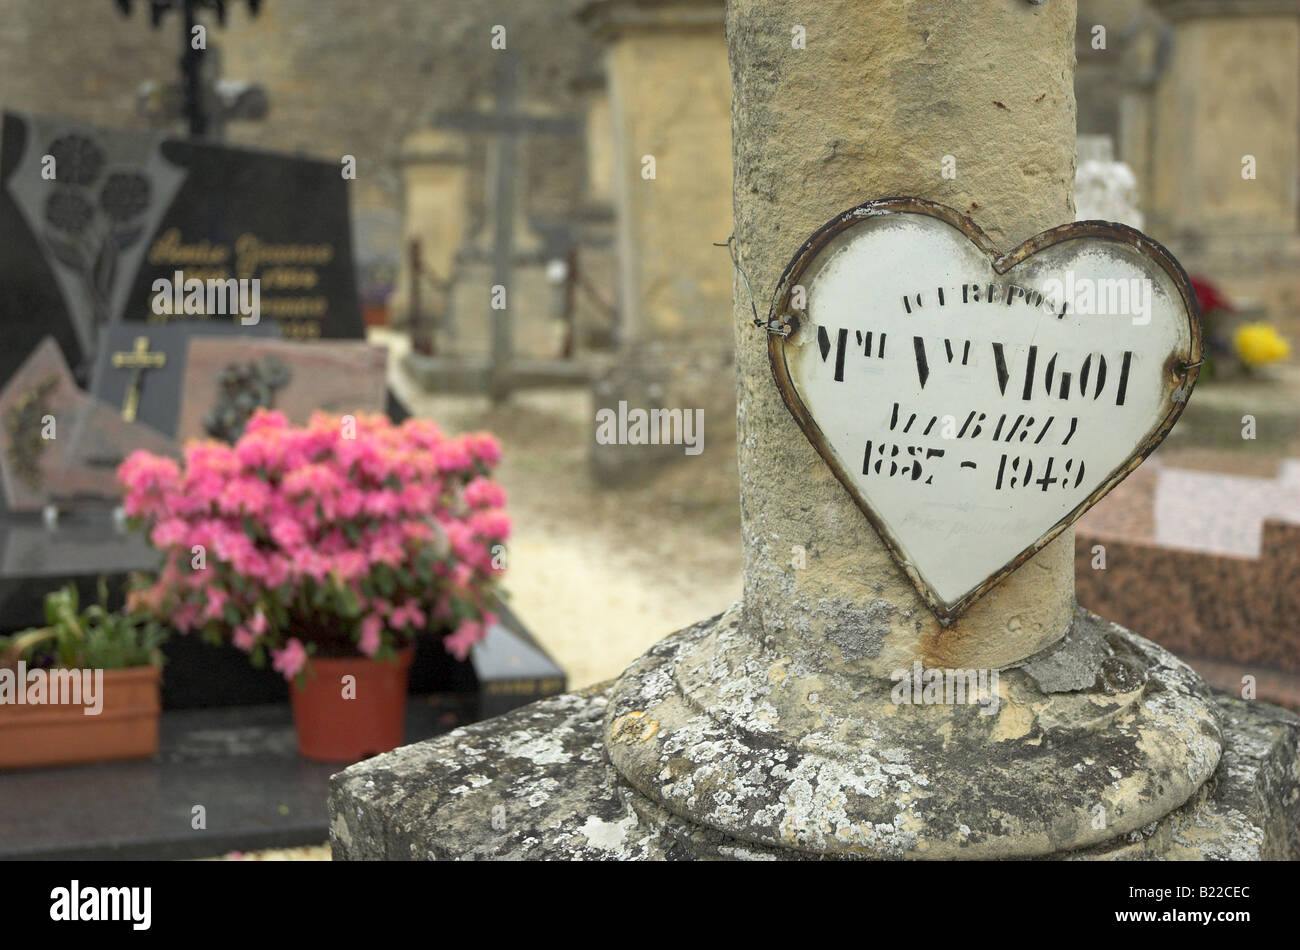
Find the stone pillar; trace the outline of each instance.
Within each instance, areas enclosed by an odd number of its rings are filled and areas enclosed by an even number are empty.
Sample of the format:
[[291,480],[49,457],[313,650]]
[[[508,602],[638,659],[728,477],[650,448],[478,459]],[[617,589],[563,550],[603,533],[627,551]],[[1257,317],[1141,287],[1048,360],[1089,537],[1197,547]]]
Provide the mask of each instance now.
[[[1300,236],[1298,229],[1297,172],[1300,160],[1300,6],[1294,0],[1150,0],[1173,27],[1172,45],[1154,94],[1153,181],[1141,183],[1148,202],[1148,231],[1178,254],[1185,267],[1223,284],[1230,294],[1263,303],[1273,319],[1290,320],[1289,329],[1300,332]],[[1243,179],[1243,159],[1254,156],[1256,179]]]
[[[778,3],[744,0],[733,4],[729,29],[737,84],[734,108],[736,236],[760,314],[765,314],[778,277],[803,240],[837,213],[873,197],[911,194],[965,211],[1006,249],[1044,229],[1073,220],[1075,118],[1072,79],[1074,3],[1057,1],[1037,6],[1004,0],[984,5],[900,2],[851,15],[843,3]],[[1003,666],[1048,646],[1063,635],[1073,606],[1073,532],[1068,530],[948,629],[941,628],[853,502],[799,430],[773,384],[763,337],[754,328],[746,288],[737,283],[734,309],[740,378],[739,435],[747,618],[779,648],[799,658],[825,652],[821,663],[886,674],[919,658],[953,667]],[[790,571],[792,544],[809,551],[807,570]],[[791,50],[791,30],[797,24],[806,30],[807,50]],[[940,174],[945,154],[956,157],[956,179]],[[1007,51],[1005,55],[970,55],[973,48]],[[790,485],[799,485],[800,504],[790,504]]]
[[[1194,676],[1165,678],[1160,656],[1124,648],[1105,659],[1105,625],[1073,604],[1073,531],[1065,532],[945,628],[929,610],[883,542],[793,420],[772,377],[765,333],[754,326],[748,289],[765,317],[781,272],[807,237],[840,212],[875,197],[909,194],[967,212],[1005,250],[1073,217],[1075,122],[1073,83],[1075,4],[914,0],[864,6],[854,0],[731,0],[726,24],[732,72],[735,237],[746,281],[733,284],[745,600],[727,614],[663,645],[632,666],[612,689],[605,718],[608,754],[615,768],[644,798],[677,817],[741,840],[818,854],[1020,857],[1091,846],[1155,821],[1191,796],[1219,761],[1215,719]],[[890,688],[918,663],[922,669],[1000,670],[999,707],[984,718],[960,706],[901,706]],[[1170,700],[1160,711],[1130,698],[1149,689]],[[956,159],[956,178],[944,177],[945,155]],[[1089,673],[1056,678],[1079,661]]]
[[[618,294],[615,340],[620,357],[593,382],[593,409],[615,411],[621,402],[632,408],[703,409],[706,430],[705,453],[730,443],[735,401],[730,383],[733,343],[730,327],[731,267],[726,250],[712,246],[731,234],[730,83],[726,54],[723,0],[595,0],[580,13],[604,42],[613,141],[612,190],[615,213]],[[685,459],[681,445],[593,445],[590,456],[594,478],[605,484],[648,478],[660,465]]]
[[[702,342],[729,345],[724,314],[730,310],[730,267],[725,253],[710,246],[730,234],[731,205],[730,124],[730,80],[727,72],[722,0],[599,0],[582,13],[607,43],[605,57],[613,132],[613,194],[617,216],[622,315],[625,341]],[[648,178],[647,159],[653,159],[653,178]]]
[[[393,316],[399,322],[405,321],[409,310],[412,278],[409,249],[412,240],[420,241],[423,271],[444,284],[452,280],[457,253],[465,238],[469,171],[467,166],[468,154],[462,138],[458,133],[424,128],[410,135],[404,144],[401,156],[403,179],[403,222],[398,281],[393,300]],[[420,310],[439,327],[446,314],[448,299],[446,291],[424,281],[419,289]]]

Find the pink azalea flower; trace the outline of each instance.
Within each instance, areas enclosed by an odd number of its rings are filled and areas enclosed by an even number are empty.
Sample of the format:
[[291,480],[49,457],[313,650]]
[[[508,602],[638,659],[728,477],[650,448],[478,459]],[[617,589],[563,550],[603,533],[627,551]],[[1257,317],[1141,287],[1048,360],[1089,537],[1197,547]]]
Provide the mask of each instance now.
[[307,536],[302,523],[286,513],[280,513],[270,524],[270,534],[273,540],[283,548],[292,549],[302,544]]
[[392,627],[400,629],[410,626],[417,631],[423,629],[426,619],[425,614],[414,601],[408,600],[400,606],[393,609],[389,616],[388,621]]
[[431,541],[434,537],[435,532],[431,525],[423,521],[404,521],[402,525],[402,534],[406,539],[423,542]]
[[381,633],[384,625],[381,617],[376,614],[372,614],[362,619],[360,627],[359,649],[366,656],[373,657],[381,644]]
[[284,457],[284,443],[275,430],[264,429],[251,434],[246,433],[246,437],[241,439],[235,449],[235,456],[246,470],[255,470],[262,468],[272,472],[277,471],[282,465]]
[[504,490],[497,484],[489,479],[480,476],[469,482],[463,490],[463,496],[467,504],[474,508],[502,508],[506,502],[506,495]]
[[501,460],[501,447],[499,441],[489,433],[475,433],[465,437],[469,451],[477,460],[490,467],[495,467]]
[[469,587],[474,574],[474,569],[471,564],[464,562],[460,562],[452,569],[451,576],[451,582],[454,587],[461,589],[465,589]]
[[150,541],[156,548],[167,548],[182,543],[189,530],[189,526],[183,519],[174,517],[162,520],[157,523],[150,535]]
[[464,620],[453,633],[445,637],[443,642],[447,650],[459,660],[463,661],[468,658],[472,645],[484,639],[485,635],[483,624],[473,620]]
[[265,559],[265,572],[261,579],[265,586],[272,591],[276,590],[289,581],[291,575],[289,558],[280,555],[270,554]]
[[366,499],[364,494],[353,485],[344,486],[338,493],[335,508],[337,517],[344,519],[352,519],[356,517],[363,511]]
[[511,524],[509,516],[501,509],[492,509],[475,512],[471,517],[470,522],[474,530],[483,537],[493,540],[505,540],[510,536]]
[[244,431],[245,435],[253,434],[265,431],[282,431],[289,428],[288,420],[284,413],[278,410],[274,410],[258,407],[246,423]]
[[186,603],[172,613],[171,620],[176,629],[182,633],[188,632],[195,624],[199,618],[200,608],[197,604]]
[[432,451],[439,471],[444,472],[450,472],[467,468],[473,463],[473,457],[469,449],[462,440],[444,442],[433,447]]
[[351,550],[341,552],[333,557],[333,572],[344,582],[348,582],[361,579],[369,573],[369,564],[364,554],[358,551]]
[[418,482],[410,482],[403,489],[399,497],[400,506],[398,510],[404,511],[411,514],[423,514],[431,511],[436,501],[436,496],[428,487]]
[[[498,575],[491,565],[493,547],[510,535],[505,491],[486,475],[502,455],[498,440],[485,432],[449,438],[429,420],[409,419],[397,427],[381,414],[356,414],[354,431],[338,416],[316,412],[306,426],[292,426],[281,412],[257,411],[234,447],[213,441],[192,442],[184,449],[184,463],[136,452],[119,467],[127,513],[142,518],[148,538],[163,552],[163,565],[152,587],[133,596],[135,607],[165,615],[182,631],[210,625],[224,632],[241,649],[271,648],[275,669],[292,679],[307,663],[307,638],[287,639],[268,620],[287,612],[290,629],[306,630],[319,610],[338,610],[343,616],[329,619],[355,622],[351,605],[302,597],[312,589],[350,590],[361,606],[357,650],[371,656],[395,635],[399,642],[428,626],[443,632],[468,612],[484,619],[461,623],[446,640],[448,650],[462,658],[485,634],[484,606]],[[364,595],[393,578],[382,566],[398,569],[397,588],[388,599]],[[203,569],[190,569],[195,546],[205,549]],[[420,583],[411,579],[417,557],[424,566]]]
[[218,586],[207,587],[207,602],[203,612],[203,618],[210,620],[218,620],[222,617],[225,605],[229,600],[229,594]]
[[390,537],[381,537],[371,542],[368,551],[368,555],[371,561],[386,564],[390,566],[398,566],[406,560],[406,554],[400,542]]
[[286,680],[291,680],[297,676],[307,661],[307,652],[301,641],[297,638],[291,638],[283,649],[278,650],[274,649],[271,650],[273,669],[282,674]]
[[387,490],[383,490],[372,493],[365,498],[364,507],[367,514],[374,518],[388,518],[400,512],[402,507],[401,498],[398,494]]

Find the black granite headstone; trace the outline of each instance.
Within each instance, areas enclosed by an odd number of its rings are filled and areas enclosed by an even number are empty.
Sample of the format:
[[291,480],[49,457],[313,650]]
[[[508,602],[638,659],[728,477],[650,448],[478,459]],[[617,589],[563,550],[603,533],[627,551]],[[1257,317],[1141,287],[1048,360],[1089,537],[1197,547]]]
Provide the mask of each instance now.
[[[169,139],[161,144],[163,158],[184,171],[184,181],[155,231],[149,237],[147,254],[131,285],[121,317],[128,322],[156,318],[160,293],[158,281],[169,281],[174,299],[177,270],[187,280],[259,280],[260,320],[273,322],[287,339],[364,338],[365,332],[357,292],[350,226],[347,183],[338,164],[313,159]],[[212,319],[212,315],[173,314],[168,322]]]
[[[235,320],[224,304],[198,312],[184,303],[190,281],[258,280],[258,317],[292,339],[361,338],[365,335],[356,288],[346,183],[338,165],[324,161],[173,139],[159,134],[97,128],[68,120],[5,113],[0,138],[0,380],[7,379],[45,334],[54,334],[79,381],[88,380],[102,329],[122,322],[185,323]],[[180,286],[181,296],[160,290],[159,280]],[[204,293],[205,304],[232,298]],[[242,289],[250,300],[252,283]],[[181,299],[180,309],[166,304]]]

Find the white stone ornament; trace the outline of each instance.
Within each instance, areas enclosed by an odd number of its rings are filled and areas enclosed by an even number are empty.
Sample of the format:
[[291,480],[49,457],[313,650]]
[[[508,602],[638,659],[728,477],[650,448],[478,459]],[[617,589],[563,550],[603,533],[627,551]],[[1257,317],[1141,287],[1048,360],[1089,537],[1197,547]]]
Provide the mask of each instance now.
[[797,253],[780,281],[768,325],[771,369],[787,407],[941,621],[950,621],[1059,534],[1138,466],[1170,431],[1192,390],[1203,354],[1199,314],[1186,273],[1163,247],[1131,228],[1107,222],[1077,222],[1044,232],[1004,255],[972,221],[950,208],[913,198],[888,198],[851,209],[819,229]]

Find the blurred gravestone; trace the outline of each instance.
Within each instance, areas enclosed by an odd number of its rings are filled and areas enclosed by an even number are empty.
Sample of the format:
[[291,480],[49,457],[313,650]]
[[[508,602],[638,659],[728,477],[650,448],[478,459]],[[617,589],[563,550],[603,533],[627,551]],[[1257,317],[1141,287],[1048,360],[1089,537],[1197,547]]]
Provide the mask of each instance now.
[[[364,332],[356,290],[346,182],[335,163],[172,139],[163,135],[103,129],[65,120],[5,113],[0,146],[0,316],[0,379],[6,379],[47,332],[54,335],[79,379],[85,379],[93,365],[101,328],[121,323],[232,322],[236,314],[198,311],[170,287],[192,281],[258,280],[258,320],[270,321],[286,339],[361,338]],[[167,281],[168,291],[159,293],[156,281]]]
[[387,357],[385,348],[360,341],[319,341],[310,343],[213,337],[191,339],[180,398],[178,435],[180,439],[220,437],[231,422],[238,426],[257,405],[282,411],[293,424],[305,424],[315,410],[335,414],[384,411]]
[[[201,339],[236,339],[247,341],[251,337],[266,338],[275,331],[270,323],[246,327],[230,322],[205,321],[169,324],[121,323],[105,329],[92,378],[92,390],[100,400],[124,413],[132,401],[136,401],[135,420],[173,437],[180,438],[179,422],[187,376],[187,362],[191,341]],[[141,356],[154,365],[136,367],[136,358]]]
[[145,449],[158,454],[176,455],[175,442],[151,428],[123,420],[110,407],[83,392],[76,385],[53,336],[45,338],[0,391],[0,461],[5,505],[10,512],[36,512],[48,505],[77,505],[93,499],[115,501],[120,494],[115,477],[116,466],[134,449]]

